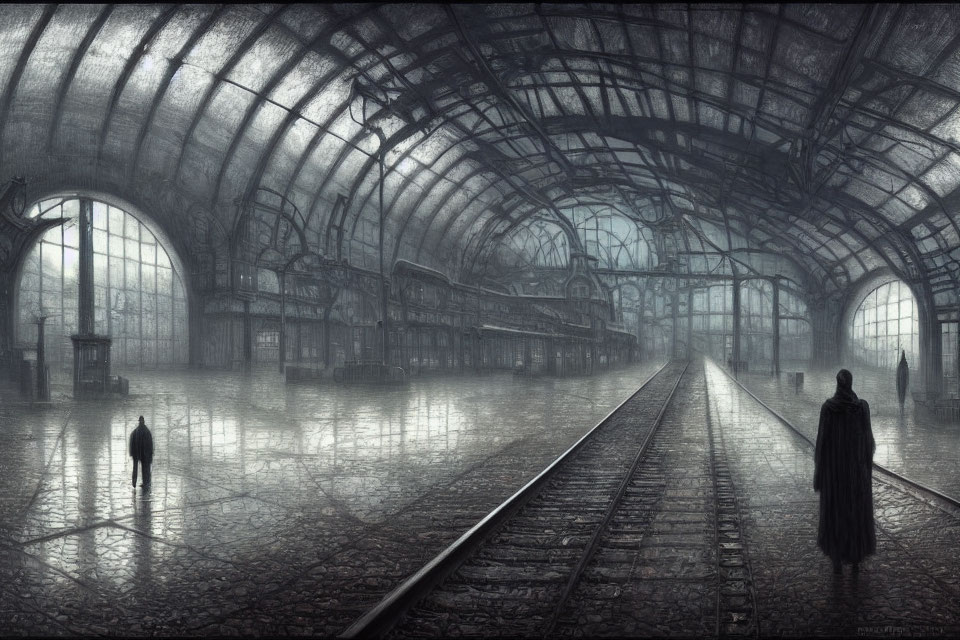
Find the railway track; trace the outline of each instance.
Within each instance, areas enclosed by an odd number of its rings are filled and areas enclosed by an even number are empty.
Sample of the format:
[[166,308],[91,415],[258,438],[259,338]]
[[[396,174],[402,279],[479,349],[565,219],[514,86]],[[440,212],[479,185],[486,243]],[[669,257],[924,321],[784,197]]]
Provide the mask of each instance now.
[[441,617],[428,608],[475,613],[476,625],[464,624],[458,628],[462,634],[488,635],[494,626],[506,635],[539,635],[537,626],[553,619],[556,605],[565,601],[597,546],[600,533],[612,516],[611,509],[627,490],[627,478],[635,468],[661,420],[687,368],[687,362],[671,362],[664,365],[631,396],[541,474],[382,601],[343,633],[342,637],[380,637],[391,630],[403,614],[428,595],[427,601],[408,618],[425,609],[424,628],[410,631],[414,635],[449,635],[449,630],[433,627],[429,619]]
[[[518,637],[661,635],[680,632],[695,636],[759,637],[761,629],[749,559],[743,540],[737,490],[728,468],[722,430],[714,428],[703,365],[672,362],[660,369],[634,394],[535,479],[347,629],[341,637],[507,636]],[[881,480],[901,483],[960,518],[960,502],[878,466]],[[741,385],[754,399],[805,442],[810,440]],[[686,402],[670,405],[679,388]]]
[[[960,498],[946,494],[938,490],[889,469],[874,462],[874,478],[907,491],[916,497],[953,515],[960,518]],[[777,411],[771,407],[725,369],[717,364],[717,368],[749,396],[759,404],[791,432],[811,447],[815,449],[815,442]]]
[[599,548],[571,598],[560,606],[556,625],[547,625],[545,636],[574,637],[686,635],[696,637],[755,637],[758,633],[756,606],[749,566],[740,536],[740,516],[734,487],[726,467],[723,445],[715,438],[708,409],[707,388],[701,364],[680,385],[684,406],[670,407],[629,483],[630,489],[616,509],[609,527],[603,532]]

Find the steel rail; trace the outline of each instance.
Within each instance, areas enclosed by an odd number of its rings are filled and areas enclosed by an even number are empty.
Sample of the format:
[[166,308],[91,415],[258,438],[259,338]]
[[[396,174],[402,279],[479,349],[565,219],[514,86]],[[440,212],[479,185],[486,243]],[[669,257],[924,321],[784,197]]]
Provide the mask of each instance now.
[[552,479],[562,464],[573,458],[610,418],[640,393],[671,363],[669,359],[654,372],[633,392],[548,466],[410,577],[390,592],[375,606],[359,618],[337,637],[345,639],[360,638],[379,638],[388,633],[399,620],[400,616],[416,604],[448,576],[459,568],[493,530],[502,524],[539,493],[548,480]]
[[[713,482],[714,498],[714,543],[716,551],[715,569],[718,580],[715,610],[716,621],[714,634],[716,638],[735,636],[761,638],[761,634],[758,602],[751,564],[745,552],[742,552],[746,577],[744,584],[749,594],[753,617],[754,634],[731,634],[721,623],[722,609],[721,605],[724,601],[724,588],[735,580],[724,576],[722,561],[721,532],[720,526],[721,516],[721,485],[720,478],[721,468],[727,484],[732,485],[726,465],[726,451],[722,434],[715,430],[712,415],[713,406],[711,400],[709,385],[705,378],[704,386],[705,414],[708,440],[710,449],[710,471]],[[733,497],[732,504],[738,524],[736,530],[737,538],[742,546],[741,528],[742,518],[737,500]],[[705,359],[701,358],[700,363],[704,368],[703,372],[706,379],[706,366]]]
[[[873,463],[873,468],[883,476],[887,476],[886,480],[892,479],[929,494],[938,500],[945,502],[955,509],[960,509],[960,500],[931,487],[882,466],[877,463]],[[763,401],[724,368],[711,359],[710,362],[723,372],[726,376],[775,417],[784,425],[805,441],[815,449],[815,442],[802,432],[786,418]]]
[[618,508],[659,427],[681,381],[689,368],[688,360],[670,391],[639,448],[616,493],[608,505],[602,518],[595,529],[577,564],[572,571],[556,605],[552,616],[542,635],[547,638],[552,636],[557,623],[568,600],[579,582],[583,572],[595,554],[602,534],[607,528]]

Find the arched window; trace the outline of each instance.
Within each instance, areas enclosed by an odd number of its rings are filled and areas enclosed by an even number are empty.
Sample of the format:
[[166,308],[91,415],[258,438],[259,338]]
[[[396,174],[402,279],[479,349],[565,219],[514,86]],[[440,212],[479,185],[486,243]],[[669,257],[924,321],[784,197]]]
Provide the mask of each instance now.
[[[146,368],[187,362],[188,356],[186,296],[181,276],[171,262],[167,251],[152,232],[133,215],[116,207],[93,201],[93,252],[95,333],[112,337],[111,360],[113,366]],[[78,324],[79,200],[72,198],[42,201],[31,208],[30,217],[65,218],[66,222],[47,231],[25,256],[18,285],[19,303],[18,341],[25,346],[35,344],[37,332],[36,317],[42,315],[48,316],[45,327],[45,353],[53,374],[59,368],[68,372],[72,366],[72,347],[70,335],[76,333]]]
[[900,281],[894,281],[876,288],[867,295],[856,311],[850,331],[853,356],[860,362],[877,367],[895,368],[899,360],[901,349],[905,351],[908,362],[913,366],[918,362],[919,347],[918,310],[916,301],[908,286]]

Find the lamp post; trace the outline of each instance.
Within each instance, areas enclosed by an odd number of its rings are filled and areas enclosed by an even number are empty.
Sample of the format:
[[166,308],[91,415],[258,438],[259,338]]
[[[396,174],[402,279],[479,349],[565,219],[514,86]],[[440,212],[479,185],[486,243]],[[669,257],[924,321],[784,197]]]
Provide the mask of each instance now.
[[[366,107],[369,89],[361,87],[360,82],[355,82],[352,90],[354,94],[350,99],[349,110],[351,118],[363,128],[373,132],[378,138],[377,158],[379,167],[378,194],[378,243],[380,283],[380,300],[381,360],[384,365],[388,364],[389,358],[389,343],[388,308],[389,285],[385,271],[384,240],[384,208],[383,203],[384,169],[385,154],[387,150],[386,137],[382,129],[367,122]],[[361,122],[353,114],[353,101],[358,95],[361,99]],[[381,102],[385,105],[390,103],[388,95],[382,98],[370,96],[376,102]]]
[[378,156],[379,169],[378,192],[378,207],[379,217],[378,232],[379,268],[380,274],[381,329],[382,363],[386,366],[389,362],[389,343],[388,310],[389,283],[386,276],[384,262],[384,212],[383,199],[384,177],[384,157],[386,150],[386,143],[385,136],[380,128],[374,129],[379,141]]
[[[405,88],[390,85],[390,78],[381,83],[373,82],[366,73],[362,72],[354,79],[349,100],[349,113],[354,122],[376,134],[379,142],[378,154],[379,172],[379,263],[381,292],[381,331],[382,363],[389,364],[389,323],[388,310],[389,284],[384,263],[384,212],[383,199],[385,154],[389,150],[383,128],[369,124],[366,109],[368,99],[380,108],[372,118],[395,117],[405,125],[400,130],[390,135],[394,144],[418,131],[423,134],[419,144],[431,136],[444,122],[443,118],[437,118],[437,122],[431,126],[430,122],[438,115],[429,97],[423,95],[406,80],[400,79]],[[362,122],[353,116],[353,102],[358,96],[361,100],[361,112]],[[419,120],[414,114],[416,109],[421,109],[427,114]]]

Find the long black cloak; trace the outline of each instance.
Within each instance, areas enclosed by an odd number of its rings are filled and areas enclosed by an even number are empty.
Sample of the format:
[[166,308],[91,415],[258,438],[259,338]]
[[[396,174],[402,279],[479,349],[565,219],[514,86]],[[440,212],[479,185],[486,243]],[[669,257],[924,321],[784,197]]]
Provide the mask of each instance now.
[[130,455],[136,460],[149,464],[152,462],[153,450],[152,434],[145,425],[138,425],[131,434],[130,441]]
[[899,362],[896,373],[896,383],[899,403],[902,411],[904,405],[909,382],[909,369],[908,364],[905,358],[905,351],[904,351]]
[[851,563],[858,562],[876,550],[872,492],[872,462],[875,444],[871,428],[869,405],[850,390],[838,389],[836,395],[822,404],[817,437],[815,459],[814,489],[820,493],[818,544],[825,554],[832,558]]

